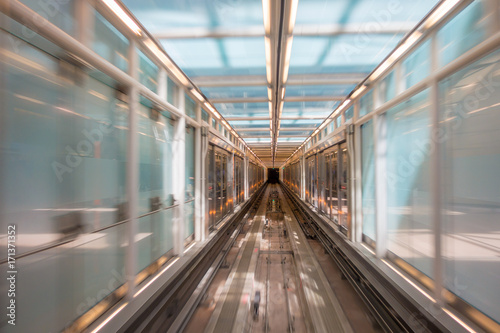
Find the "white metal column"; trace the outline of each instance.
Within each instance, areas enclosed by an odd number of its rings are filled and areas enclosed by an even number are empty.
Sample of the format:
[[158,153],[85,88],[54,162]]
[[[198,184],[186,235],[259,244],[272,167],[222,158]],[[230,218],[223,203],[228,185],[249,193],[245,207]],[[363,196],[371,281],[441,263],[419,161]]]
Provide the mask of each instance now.
[[243,161],[244,161],[243,165],[244,171],[244,197],[246,201],[249,197],[249,188],[248,190],[249,184],[249,178],[248,180],[249,174],[249,169],[248,171],[249,163],[249,158],[246,156],[245,156]]
[[301,195],[300,195],[302,200],[305,201],[306,185],[306,176],[305,163],[305,159],[304,152],[305,154],[305,149],[302,150],[302,155],[300,158],[300,191]]
[[[173,158],[173,190],[175,209],[173,228],[174,248],[174,253],[179,256],[182,256],[184,251],[185,217],[184,207],[185,197],[185,146],[186,126],[185,119],[184,117],[176,119],[174,127]],[[179,109],[184,113],[185,111],[185,105],[184,90],[180,88],[178,92],[179,96],[178,99]]]
[[[126,187],[128,208],[128,218],[129,220],[127,224],[128,244],[126,251],[126,274],[128,287],[127,292],[127,298],[132,299],[134,294],[135,284],[135,279],[137,267],[136,239],[138,218],[138,200],[139,178],[139,144],[138,137],[139,127],[138,129],[139,113],[139,91],[135,86],[131,86],[128,91],[129,99],[129,127],[127,145],[127,167],[126,171],[127,179]],[[129,72],[130,76],[136,79],[138,76],[138,54],[136,50],[136,45],[134,41],[130,41],[128,52],[129,64]]]
[[[434,295],[439,305],[443,304],[442,290],[443,288],[443,277],[441,223],[441,160],[441,145],[438,139],[440,127],[439,120],[439,100],[438,81],[435,77],[432,81],[430,89],[431,137],[430,166],[430,173],[431,205],[432,209],[431,222],[433,227],[434,241],[434,262],[433,266],[434,280]],[[431,34],[431,69],[434,73],[438,68],[438,51],[436,33]]]
[[[195,129],[195,161],[194,159],[195,167],[195,229],[195,240],[200,241],[205,238],[205,234],[203,228],[203,219],[204,215],[202,209],[202,199],[204,196],[202,190],[202,177],[201,173],[202,169],[202,164],[204,164],[205,160],[202,155],[201,138],[201,134],[202,128],[200,127]],[[201,122],[201,107],[197,104],[196,113],[196,118],[198,122]]]
[[387,148],[386,135],[387,131],[386,126],[386,116],[384,114],[374,116],[374,149],[375,171],[375,192],[376,228],[375,232],[376,236],[376,254],[378,258],[385,258],[387,247],[387,206],[386,165]]

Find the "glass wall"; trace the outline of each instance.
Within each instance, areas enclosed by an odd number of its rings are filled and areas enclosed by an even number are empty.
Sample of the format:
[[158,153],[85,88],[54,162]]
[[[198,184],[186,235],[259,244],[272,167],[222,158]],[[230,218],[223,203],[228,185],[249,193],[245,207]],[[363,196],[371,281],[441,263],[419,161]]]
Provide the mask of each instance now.
[[387,248],[394,253],[427,275],[432,275],[432,265],[434,254],[434,240],[431,223],[429,159],[430,155],[430,131],[429,94],[427,90],[414,96],[388,111],[386,115],[387,123],[387,153],[386,157],[387,205]]
[[500,291],[498,287],[500,276],[500,226],[499,222],[500,202],[500,51],[493,52],[440,82],[440,122],[444,131],[442,143],[443,207],[442,221],[443,225],[442,233],[445,287],[464,300],[497,321],[500,322]]

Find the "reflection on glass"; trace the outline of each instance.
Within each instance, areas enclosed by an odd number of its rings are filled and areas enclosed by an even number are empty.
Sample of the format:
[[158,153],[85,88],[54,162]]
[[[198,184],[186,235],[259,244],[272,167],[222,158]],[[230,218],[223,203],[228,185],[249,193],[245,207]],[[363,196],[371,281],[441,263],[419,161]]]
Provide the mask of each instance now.
[[434,256],[434,238],[432,233],[429,183],[430,185],[429,166],[430,124],[428,91],[424,91],[391,109],[387,113],[387,157],[386,161],[387,169],[387,215],[388,249],[427,275],[432,276],[432,264]]
[[442,216],[443,224],[442,232],[444,268],[445,277],[444,282],[446,288],[495,320],[500,323],[500,290],[497,285],[500,280],[500,226],[498,217],[500,213],[500,118],[499,114],[500,98],[500,51],[496,51],[440,82],[441,103],[440,108],[440,117],[445,139],[443,143],[442,170],[444,191]]

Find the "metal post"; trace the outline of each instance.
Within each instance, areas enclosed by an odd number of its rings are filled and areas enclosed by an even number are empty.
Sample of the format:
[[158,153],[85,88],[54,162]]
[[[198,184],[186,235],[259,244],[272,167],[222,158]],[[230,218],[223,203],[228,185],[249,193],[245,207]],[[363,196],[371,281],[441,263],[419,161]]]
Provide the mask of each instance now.
[[249,188],[248,190],[249,182],[249,169],[248,171],[249,165],[249,160],[248,156],[245,156],[244,159],[243,168],[244,166],[244,197],[246,201],[249,197]]
[[375,191],[376,227],[376,254],[379,259],[384,258],[386,254],[387,248],[387,197],[386,174],[386,168],[387,146],[386,135],[387,131],[386,126],[386,115],[384,114],[374,116],[374,148],[375,170]]
[[300,158],[300,186],[301,198],[304,202],[305,201],[306,191],[306,180],[305,161],[305,149],[304,147],[302,151],[302,155]]
[[[174,253],[179,256],[182,256],[184,251],[185,229],[185,215],[184,211],[185,195],[185,144],[186,128],[185,118],[177,118],[174,127],[173,162],[173,179],[174,191],[175,216],[173,226],[174,248]],[[184,90],[179,88],[179,109],[183,112],[185,112],[185,105]]]
[[[202,200],[201,169],[202,164],[204,163],[204,159],[201,153],[201,132],[202,128],[200,127],[195,129],[195,195],[195,241],[202,241],[204,237],[202,218],[203,215],[201,202]],[[201,109],[200,105],[197,105],[196,112],[196,117],[198,122],[201,122]]]
[[[443,272],[441,222],[441,160],[441,145],[438,140],[440,127],[439,122],[439,98],[438,83],[437,79],[433,79],[431,84],[430,91],[431,134],[430,171],[430,182],[432,209],[432,221],[434,237],[434,263],[433,267],[434,273],[434,295],[438,303],[442,306],[443,302],[442,292],[443,286]],[[438,53],[436,33],[431,34],[431,68],[433,72],[437,70],[438,66]]]
[[[129,97],[129,132],[127,146],[128,155],[127,158],[127,182],[126,187],[127,191],[128,213],[129,222],[127,223],[128,241],[128,245],[126,251],[126,272],[128,288],[127,291],[127,298],[132,299],[134,294],[137,265],[137,258],[135,237],[137,233],[138,215],[139,163],[139,147],[138,134],[139,130],[138,126],[139,118],[139,92],[136,86],[131,86],[128,91]],[[132,78],[138,78],[138,54],[136,50],[136,43],[131,40],[128,51],[129,65],[129,73]]]

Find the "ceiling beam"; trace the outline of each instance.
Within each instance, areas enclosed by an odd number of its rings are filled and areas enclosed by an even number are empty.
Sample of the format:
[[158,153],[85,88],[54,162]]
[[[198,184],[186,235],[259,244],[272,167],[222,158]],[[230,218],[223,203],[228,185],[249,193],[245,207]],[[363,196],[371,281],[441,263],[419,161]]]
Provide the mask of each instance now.
[[347,97],[345,96],[335,96],[325,95],[323,96],[293,96],[285,97],[284,101],[287,102],[304,102],[313,101],[311,102],[318,101],[342,101]]
[[[282,120],[305,120],[303,119],[312,120],[316,119],[321,120],[326,119],[329,114],[331,114],[331,110],[328,111],[330,111],[327,116],[317,115],[311,115],[289,116],[283,116],[279,119]],[[247,117],[223,117],[228,121],[236,122],[240,121],[259,120],[270,120],[270,118],[268,117],[254,117],[251,116]],[[285,114],[288,111],[284,111]]]
[[[311,131],[315,130],[318,126],[313,125],[309,127],[280,127],[280,132],[287,131]],[[246,128],[234,128],[236,132],[253,132],[270,131],[269,125],[268,127],[264,127]]]
[[234,98],[209,98],[210,102],[215,103],[258,103],[267,102],[269,101],[267,97],[238,97]]
[[[347,96],[332,96],[328,95],[318,96],[314,96],[308,95],[310,96],[295,96],[285,97],[284,102],[304,102],[313,101],[311,102],[318,101],[340,101],[344,100]],[[268,97],[238,97],[234,98],[232,97],[230,98],[208,98],[213,103],[257,103],[268,102]]]
[[[362,34],[366,35],[375,34],[386,34],[390,35],[407,33],[414,27],[417,22],[387,22],[383,24],[376,22],[362,22],[343,25],[337,24],[321,24],[295,25],[293,35],[298,36],[332,36],[344,34]],[[156,39],[185,39],[208,38],[252,37],[262,37],[265,35],[264,26],[260,25],[255,26],[237,27],[219,27],[207,28],[203,27],[191,28],[179,28],[171,29],[153,34]]]
[[[345,73],[343,74],[302,74],[290,75],[287,81],[287,85],[334,85],[357,84],[363,80],[368,73]],[[201,76],[193,78],[193,82],[200,87],[217,87],[240,86],[268,86],[266,76],[262,75],[247,75],[245,76]]]

